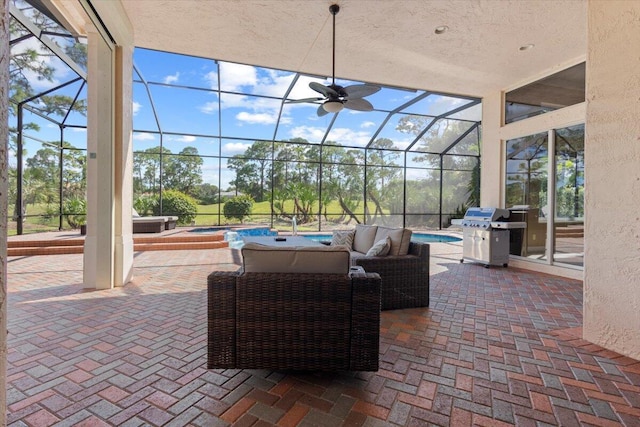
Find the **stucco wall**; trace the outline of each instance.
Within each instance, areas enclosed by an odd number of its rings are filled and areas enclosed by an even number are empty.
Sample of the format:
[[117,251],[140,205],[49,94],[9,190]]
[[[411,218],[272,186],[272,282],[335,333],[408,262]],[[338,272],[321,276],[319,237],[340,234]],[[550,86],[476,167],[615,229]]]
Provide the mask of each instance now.
[[586,179],[585,202],[586,217],[585,232],[584,338],[592,342],[636,359],[640,359],[640,117],[640,1],[590,0],[588,14],[587,107],[587,118],[585,152],[585,169]]

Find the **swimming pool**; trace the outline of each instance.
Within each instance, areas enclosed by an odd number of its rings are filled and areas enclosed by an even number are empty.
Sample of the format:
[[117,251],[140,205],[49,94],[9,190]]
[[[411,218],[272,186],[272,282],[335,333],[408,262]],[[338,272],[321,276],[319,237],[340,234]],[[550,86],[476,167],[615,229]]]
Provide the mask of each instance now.
[[225,233],[230,232],[236,233],[236,236],[242,237],[247,236],[262,236],[277,235],[277,232],[272,230],[268,227],[237,228],[211,227],[200,227],[189,230],[189,232],[198,233],[210,233],[214,232],[225,231]]
[[[444,243],[457,242],[462,240],[461,238],[453,236],[436,234],[430,233],[412,233],[411,241],[425,243]],[[304,235],[304,237],[317,241],[330,241],[332,238],[332,234],[317,234],[315,235]]]

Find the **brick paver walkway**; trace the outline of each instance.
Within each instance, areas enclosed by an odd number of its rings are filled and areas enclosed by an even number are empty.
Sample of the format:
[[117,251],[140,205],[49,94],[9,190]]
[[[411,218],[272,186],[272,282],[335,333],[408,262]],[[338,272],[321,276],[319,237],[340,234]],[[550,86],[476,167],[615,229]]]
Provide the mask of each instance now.
[[460,244],[433,244],[430,308],[382,312],[380,370],[375,373],[304,373],[205,369],[206,275],[214,269],[237,269],[238,253],[230,249],[135,253],[135,281],[123,288],[104,291],[82,290],[81,255],[40,256],[9,259],[9,286],[8,424],[16,426],[82,425],[153,426],[217,426],[221,425],[338,426],[429,425],[476,426],[617,425],[640,426],[640,363],[581,340],[582,283],[514,269],[490,268],[460,262]]

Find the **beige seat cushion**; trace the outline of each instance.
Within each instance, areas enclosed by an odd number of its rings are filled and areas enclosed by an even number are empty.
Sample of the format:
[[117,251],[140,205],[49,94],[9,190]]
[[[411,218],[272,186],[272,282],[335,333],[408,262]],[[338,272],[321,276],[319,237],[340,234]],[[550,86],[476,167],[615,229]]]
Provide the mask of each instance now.
[[388,255],[407,255],[409,250],[409,244],[411,239],[412,231],[407,229],[399,228],[393,228],[378,226],[374,241],[379,241],[387,237],[391,238],[391,248]]
[[378,228],[377,226],[374,226],[358,224],[355,229],[355,235],[353,243],[353,250],[359,252],[366,254],[375,242],[376,232]]
[[246,243],[242,250],[244,272],[285,273],[313,273],[322,274],[326,273],[343,274],[348,274],[350,265],[350,252],[346,246],[324,246],[302,247],[278,247],[262,245],[254,243]]

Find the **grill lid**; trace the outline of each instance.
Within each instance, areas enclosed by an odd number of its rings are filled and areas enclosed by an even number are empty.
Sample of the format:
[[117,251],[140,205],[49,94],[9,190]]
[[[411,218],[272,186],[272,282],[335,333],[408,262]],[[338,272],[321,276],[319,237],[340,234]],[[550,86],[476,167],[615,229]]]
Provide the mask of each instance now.
[[509,210],[492,207],[470,207],[466,212],[462,222],[462,227],[478,227],[486,229],[492,227],[491,223],[503,219],[507,219],[510,214]]

